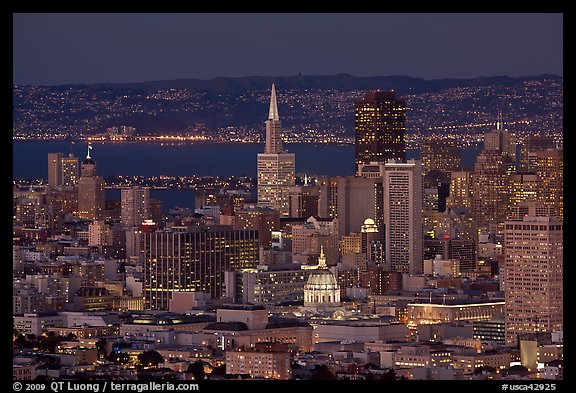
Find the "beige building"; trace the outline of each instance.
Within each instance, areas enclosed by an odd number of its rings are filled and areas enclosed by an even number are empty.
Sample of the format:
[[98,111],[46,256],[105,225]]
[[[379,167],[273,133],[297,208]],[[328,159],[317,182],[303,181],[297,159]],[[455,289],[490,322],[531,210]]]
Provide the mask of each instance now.
[[515,345],[518,336],[526,333],[549,332],[556,330],[562,330],[563,320],[563,222],[556,217],[544,216],[536,217],[534,205],[532,211],[521,220],[514,220],[506,221],[505,228],[504,251],[505,255],[506,317],[506,343]]
[[412,274],[421,274],[423,270],[422,201],[422,185],[421,162],[417,160],[409,160],[405,163],[394,161],[388,161],[385,166],[384,187],[384,204],[386,259],[386,263],[392,271]]
[[146,220],[151,218],[150,203],[150,188],[137,186],[135,187],[127,188],[121,190],[121,223],[126,226],[139,226]]
[[247,374],[254,378],[274,379],[285,380],[291,379],[292,375],[291,362],[291,356],[289,352],[275,352],[253,351],[226,351],[226,374]]
[[285,152],[282,145],[281,131],[281,123],[279,119],[275,87],[273,83],[271,96],[269,116],[266,122],[266,145],[264,153],[259,153],[257,157],[258,199],[258,205],[278,210],[282,216],[289,216],[289,211],[288,188],[295,185],[295,154]]
[[81,169],[81,175],[78,182],[78,217],[85,219],[90,219],[95,220],[104,218],[105,202],[105,184],[103,178],[96,175],[96,164],[90,156],[90,151],[92,147],[89,144],[87,158],[82,162]]

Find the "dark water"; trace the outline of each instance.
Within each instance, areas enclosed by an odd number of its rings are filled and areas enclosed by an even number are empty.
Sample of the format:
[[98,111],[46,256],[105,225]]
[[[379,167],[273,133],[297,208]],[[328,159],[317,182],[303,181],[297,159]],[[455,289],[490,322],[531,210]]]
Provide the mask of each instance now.
[[[194,174],[202,176],[256,176],[257,153],[263,152],[264,144],[212,143],[187,144],[172,146],[161,145],[157,142],[126,142],[122,143],[94,143],[91,156],[97,165],[97,174],[104,177],[116,175],[131,176],[190,176]],[[296,172],[310,175],[345,176],[354,175],[354,145],[343,145],[286,144],[285,149],[296,154]],[[87,142],[70,143],[63,141],[13,141],[13,178],[47,178],[47,157],[49,152],[71,153],[83,160],[87,153]],[[175,206],[186,207],[194,207],[194,191],[166,190],[151,190],[151,197],[163,200],[165,211]],[[464,169],[471,167],[481,147],[462,150],[461,156]],[[107,198],[120,199],[119,190],[107,190]],[[407,150],[407,158],[419,158],[419,150]]]

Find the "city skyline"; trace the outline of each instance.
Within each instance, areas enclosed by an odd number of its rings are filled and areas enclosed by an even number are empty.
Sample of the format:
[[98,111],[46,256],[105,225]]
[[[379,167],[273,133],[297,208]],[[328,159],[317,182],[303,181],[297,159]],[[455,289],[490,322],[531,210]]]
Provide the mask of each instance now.
[[[351,13],[309,14],[305,13],[177,14],[132,13],[58,14],[13,13],[13,83],[18,84],[124,83],[187,78],[208,79],[218,77],[250,76],[313,75],[348,73],[359,76],[406,75],[428,79],[491,76],[522,76],[544,74],[563,75],[563,13],[377,13],[373,14]],[[272,58],[265,54],[273,47],[277,55]]]
[[[122,380],[113,390],[149,380],[151,388],[166,390],[155,381],[198,389],[198,380],[446,380],[503,382],[502,390],[536,382],[553,390],[563,382],[564,282],[564,231],[563,78],[549,74],[524,78],[499,77],[428,82],[411,78],[281,78],[223,78],[204,91],[194,81],[185,86],[13,86],[12,317],[13,390],[28,390],[31,383],[62,378],[80,388],[98,391],[103,379]],[[53,77],[79,78],[62,65],[55,73],[52,55],[73,52],[77,59],[91,61],[78,47],[78,38],[100,58],[82,70],[87,78],[121,77],[133,59],[131,78],[140,78],[153,68],[163,76],[171,65],[175,76],[195,58],[194,72],[243,72],[257,64],[273,74],[301,64],[327,72],[350,65],[331,56],[364,65],[357,72],[369,73],[377,67],[415,72],[407,63],[428,66],[431,76],[443,65],[461,67],[462,74],[479,70],[523,70],[515,62],[540,67],[520,56],[528,53],[554,69],[559,56],[545,54],[539,41],[554,53],[561,40],[543,21],[563,22],[558,14],[13,14],[20,35],[15,43],[14,79],[30,78],[43,68]],[[51,55],[33,71],[20,63],[24,50]],[[42,38],[59,37],[42,52],[31,42],[47,21],[56,22]],[[168,113],[174,115],[150,130],[145,124]],[[353,117],[354,135],[345,131]],[[193,55],[174,62],[177,53]],[[442,71],[457,77],[454,67]],[[265,47],[257,57],[251,50]],[[339,25],[337,32],[322,28]]]

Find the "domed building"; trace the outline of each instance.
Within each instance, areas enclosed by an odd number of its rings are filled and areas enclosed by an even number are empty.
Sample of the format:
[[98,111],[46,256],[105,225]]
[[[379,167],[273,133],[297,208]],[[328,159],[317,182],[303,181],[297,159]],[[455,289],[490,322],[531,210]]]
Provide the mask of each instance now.
[[318,259],[318,268],[309,275],[308,280],[304,288],[304,307],[316,308],[335,307],[340,306],[340,288],[338,283],[331,271],[327,268],[325,256],[322,245],[320,255]]

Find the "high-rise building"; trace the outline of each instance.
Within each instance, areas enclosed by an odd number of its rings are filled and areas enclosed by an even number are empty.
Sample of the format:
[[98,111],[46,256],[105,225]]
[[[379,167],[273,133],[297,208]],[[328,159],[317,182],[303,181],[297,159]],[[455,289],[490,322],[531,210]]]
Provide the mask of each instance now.
[[78,157],[74,156],[72,153],[67,156],[63,156],[61,162],[62,173],[61,180],[62,181],[61,186],[67,189],[72,188],[78,184],[78,174],[79,162]]
[[563,326],[563,222],[556,217],[546,216],[538,216],[536,210],[536,203],[529,207],[528,215],[516,220],[509,220],[505,222],[505,235],[504,242],[505,266],[506,340],[507,344],[514,345],[518,343],[518,338],[527,333],[536,333],[543,332],[550,333],[554,330],[562,330]]
[[371,162],[386,162],[390,159],[405,161],[405,144],[404,135],[406,130],[405,101],[397,100],[394,92],[373,91],[366,93],[364,98],[355,102],[355,152],[356,174],[358,174],[359,164],[367,164]]
[[81,176],[78,183],[78,214],[79,218],[96,220],[104,218],[105,202],[105,184],[103,178],[96,175],[96,164],[90,155],[91,146],[89,144],[87,158],[82,162],[81,171]]
[[234,229],[253,230],[257,230],[261,248],[268,249],[272,248],[272,231],[280,229],[280,218],[279,213],[277,210],[265,207],[255,206],[249,206],[235,212],[236,218],[234,221]]
[[279,211],[282,216],[288,216],[289,212],[288,188],[295,185],[295,153],[286,153],[283,148],[281,136],[281,123],[279,118],[276,95],[276,90],[273,83],[272,88],[269,116],[266,122],[266,141],[265,152],[258,154],[257,168],[258,174],[258,205],[275,209]]
[[326,254],[326,258],[329,266],[336,265],[338,257],[338,219],[309,217],[305,223],[299,224],[293,224],[291,228],[292,252],[292,260],[297,262],[314,264],[322,248]]
[[61,153],[48,153],[48,177],[49,187],[53,189],[55,188],[62,187],[69,189],[77,185],[78,181],[78,158],[71,154],[65,156]]
[[353,232],[359,232],[366,219],[373,219],[378,228],[379,232],[383,233],[384,216],[383,201],[384,196],[383,193],[382,177],[369,178],[349,176],[340,176],[336,177],[320,178],[317,183],[319,190],[319,194],[318,213],[320,217],[338,218],[339,227],[338,232],[339,236],[347,235]]
[[540,136],[530,135],[524,139],[521,145],[520,154],[520,161],[521,169],[525,171],[533,171],[534,169],[531,160],[532,153],[543,150],[546,150],[550,148],[557,148],[558,144],[554,138],[550,136]]
[[441,171],[448,176],[452,171],[458,171],[461,166],[460,151],[455,141],[449,140],[440,140],[428,139],[422,142],[420,153],[420,158],[422,162],[422,170],[423,176],[427,175],[430,171],[435,170]]
[[146,309],[167,310],[174,291],[195,291],[208,293],[214,298],[219,298],[223,296],[224,271],[249,268],[255,268],[258,263],[258,232],[254,230],[234,230],[227,226],[215,226],[208,227],[204,226],[180,227],[155,231],[145,234],[144,241],[144,289],[145,305]]
[[563,219],[563,149],[548,149],[539,151],[535,153],[534,168],[536,173],[537,191],[537,200],[541,201],[544,205],[552,205],[561,219]]
[[508,177],[508,201],[507,205],[508,209],[508,217],[510,214],[512,208],[526,201],[535,200],[537,199],[537,177],[535,173],[518,172]]
[[131,188],[121,189],[121,223],[126,226],[138,226],[148,219],[151,219],[150,198],[150,189],[147,187],[136,186]]
[[385,232],[386,262],[392,271],[413,274],[421,274],[423,270],[422,201],[422,185],[421,160],[409,160],[405,163],[391,160],[385,164],[384,186]]
[[307,218],[311,216],[318,216],[318,210],[319,188],[314,185],[299,185],[297,186],[292,186],[288,188],[289,208],[289,217],[298,218]]
[[472,173],[469,171],[452,171],[450,174],[450,185],[449,196],[446,202],[447,206],[462,207],[471,210],[472,208]]

